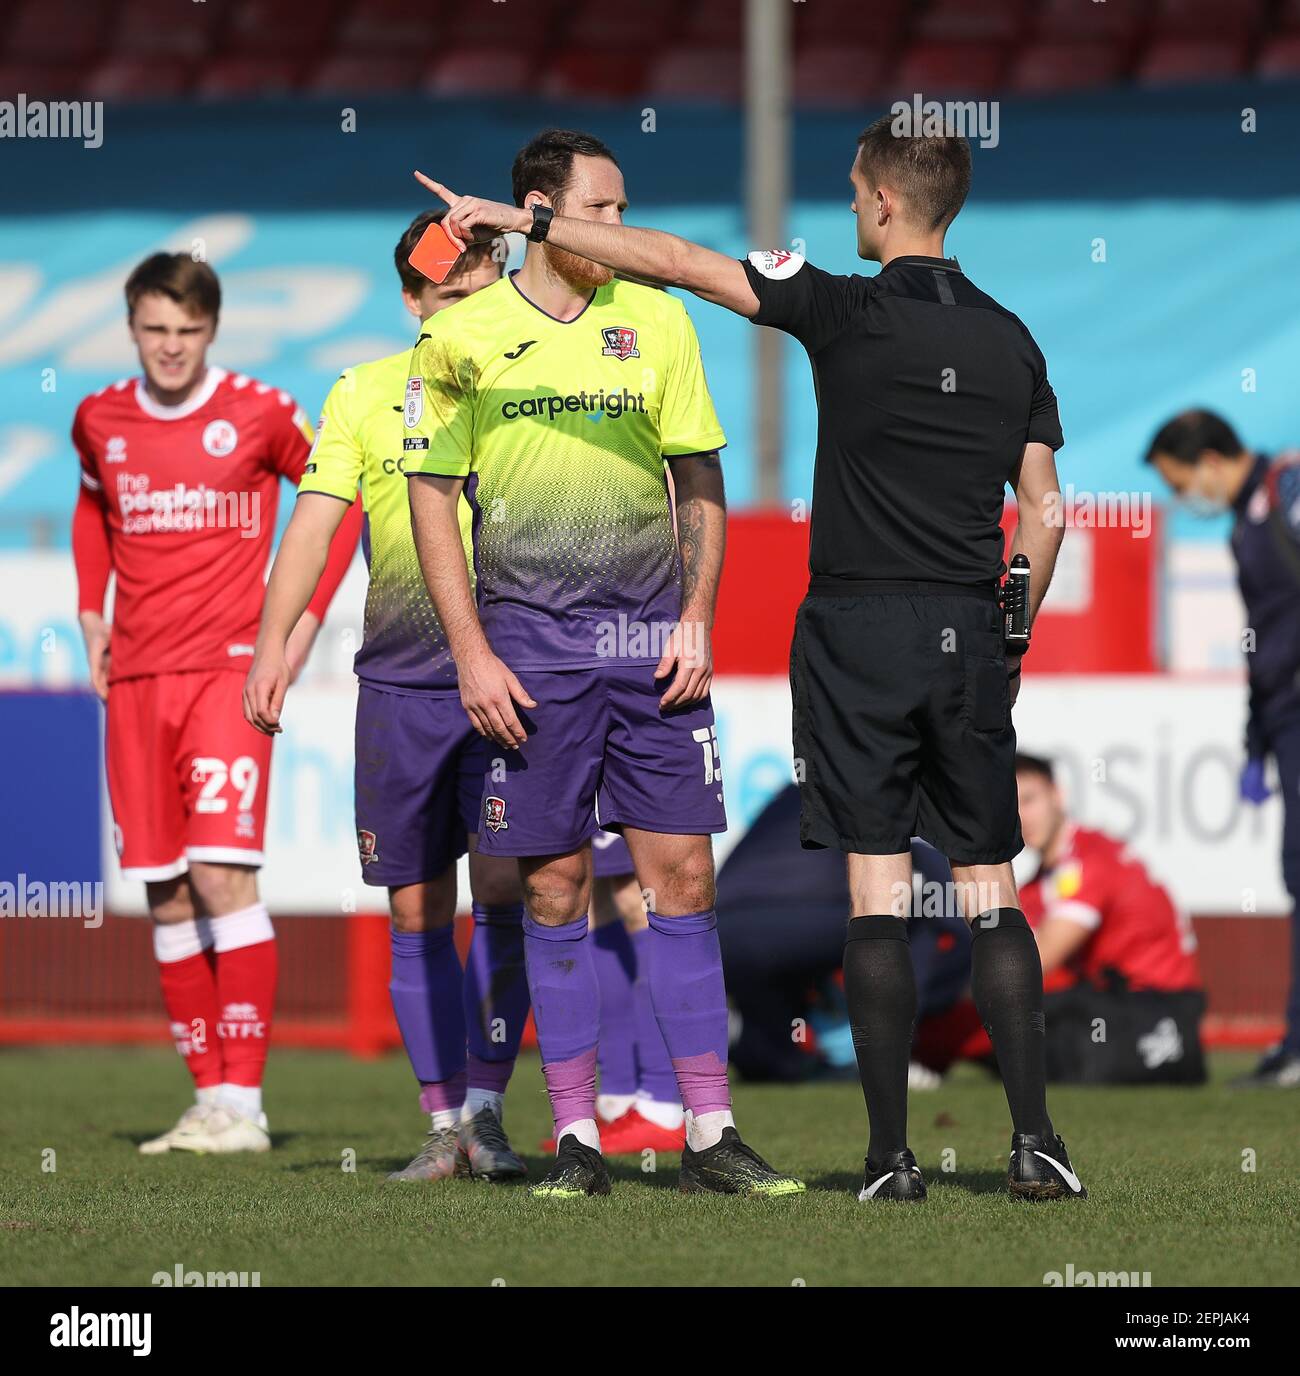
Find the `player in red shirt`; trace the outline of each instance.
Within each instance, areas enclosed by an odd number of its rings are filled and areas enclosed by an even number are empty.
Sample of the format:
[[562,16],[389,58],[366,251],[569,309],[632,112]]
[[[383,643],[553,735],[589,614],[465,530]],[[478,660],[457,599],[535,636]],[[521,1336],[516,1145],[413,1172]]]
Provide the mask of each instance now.
[[[177,1047],[195,1080],[196,1100],[173,1129],[139,1147],[146,1155],[177,1149],[208,1152],[263,1151],[271,1146],[260,1099],[277,973],[275,933],[257,892],[272,742],[242,718],[242,684],[253,654],[282,479],[298,483],[313,439],[310,425],[289,394],[207,363],[220,311],[220,285],[212,268],[185,255],[159,253],[139,264],[125,284],[129,326],[143,375],[117,382],[81,402],[72,428],[82,482],[72,528],[81,620],[94,688],[107,705],[106,759],[117,846],[124,876],[145,881],[163,993]],[[359,503],[339,531],[314,600],[294,631],[288,656],[295,673],[304,663],[326,608],[355,550],[362,522]],[[110,572],[116,576],[112,627],[102,614]]]
[[[1020,888],[1022,907],[1038,941],[1045,983],[1049,1079],[1118,1082],[1201,1082],[1205,1074],[1198,1027],[1204,1005],[1195,938],[1189,921],[1124,842],[1070,820],[1050,761],[1022,753],[1016,758],[1020,816],[1024,843],[1041,857],[1038,872]],[[1105,1039],[1097,1035],[1098,1024],[1105,1026]]]

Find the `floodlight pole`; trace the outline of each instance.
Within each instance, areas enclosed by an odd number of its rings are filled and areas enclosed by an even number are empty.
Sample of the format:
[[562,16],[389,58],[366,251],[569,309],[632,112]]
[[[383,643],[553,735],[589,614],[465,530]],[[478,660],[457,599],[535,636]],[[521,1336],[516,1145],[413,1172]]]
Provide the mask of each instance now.
[[[748,249],[778,249],[786,246],[785,210],[789,199],[791,24],[791,0],[746,0],[745,89],[746,132],[745,158]],[[758,500],[763,505],[778,505],[782,499],[783,385],[783,340],[776,330],[762,328],[754,331],[756,444],[758,463]]]

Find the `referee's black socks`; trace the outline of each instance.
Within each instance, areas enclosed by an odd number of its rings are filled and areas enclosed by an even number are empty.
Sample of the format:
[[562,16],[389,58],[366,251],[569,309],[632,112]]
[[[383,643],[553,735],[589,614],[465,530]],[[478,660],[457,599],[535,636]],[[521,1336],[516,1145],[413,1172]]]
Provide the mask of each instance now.
[[886,1155],[906,1148],[908,1069],[918,999],[905,919],[890,915],[857,916],[849,920],[843,962],[845,991],[855,1049],[870,1125],[869,1161],[880,1162]]
[[1046,1104],[1045,1075],[1045,1031],[1042,969],[1036,940],[1021,909],[999,908],[982,913],[972,924],[972,995],[986,1030],[992,1041],[1016,1133],[1052,1135]]

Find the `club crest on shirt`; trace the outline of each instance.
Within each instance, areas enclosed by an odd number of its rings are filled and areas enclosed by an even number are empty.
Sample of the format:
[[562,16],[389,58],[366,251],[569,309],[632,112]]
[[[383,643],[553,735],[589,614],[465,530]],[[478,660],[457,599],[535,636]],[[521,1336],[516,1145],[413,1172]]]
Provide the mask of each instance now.
[[372,831],[358,828],[357,835],[360,862],[363,866],[378,862],[379,858],[377,851],[377,835]]
[[601,333],[606,345],[602,350],[602,355],[617,357],[622,361],[641,356],[637,344],[637,330],[629,327],[610,326],[602,328]]
[[484,799],[485,817],[485,824],[492,832],[499,832],[509,827],[505,819],[506,801],[498,796],[489,796]]
[[228,421],[219,419],[209,422],[202,433],[202,446],[211,457],[226,457],[234,451],[238,442],[238,434],[236,428]]

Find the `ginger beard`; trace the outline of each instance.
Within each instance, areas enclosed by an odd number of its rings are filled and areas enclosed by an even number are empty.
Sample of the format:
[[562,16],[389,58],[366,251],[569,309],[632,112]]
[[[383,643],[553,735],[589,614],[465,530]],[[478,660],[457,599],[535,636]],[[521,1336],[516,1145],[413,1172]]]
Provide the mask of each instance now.
[[544,241],[541,246],[548,270],[575,290],[588,290],[604,286],[613,280],[615,274],[609,268],[561,249]]

